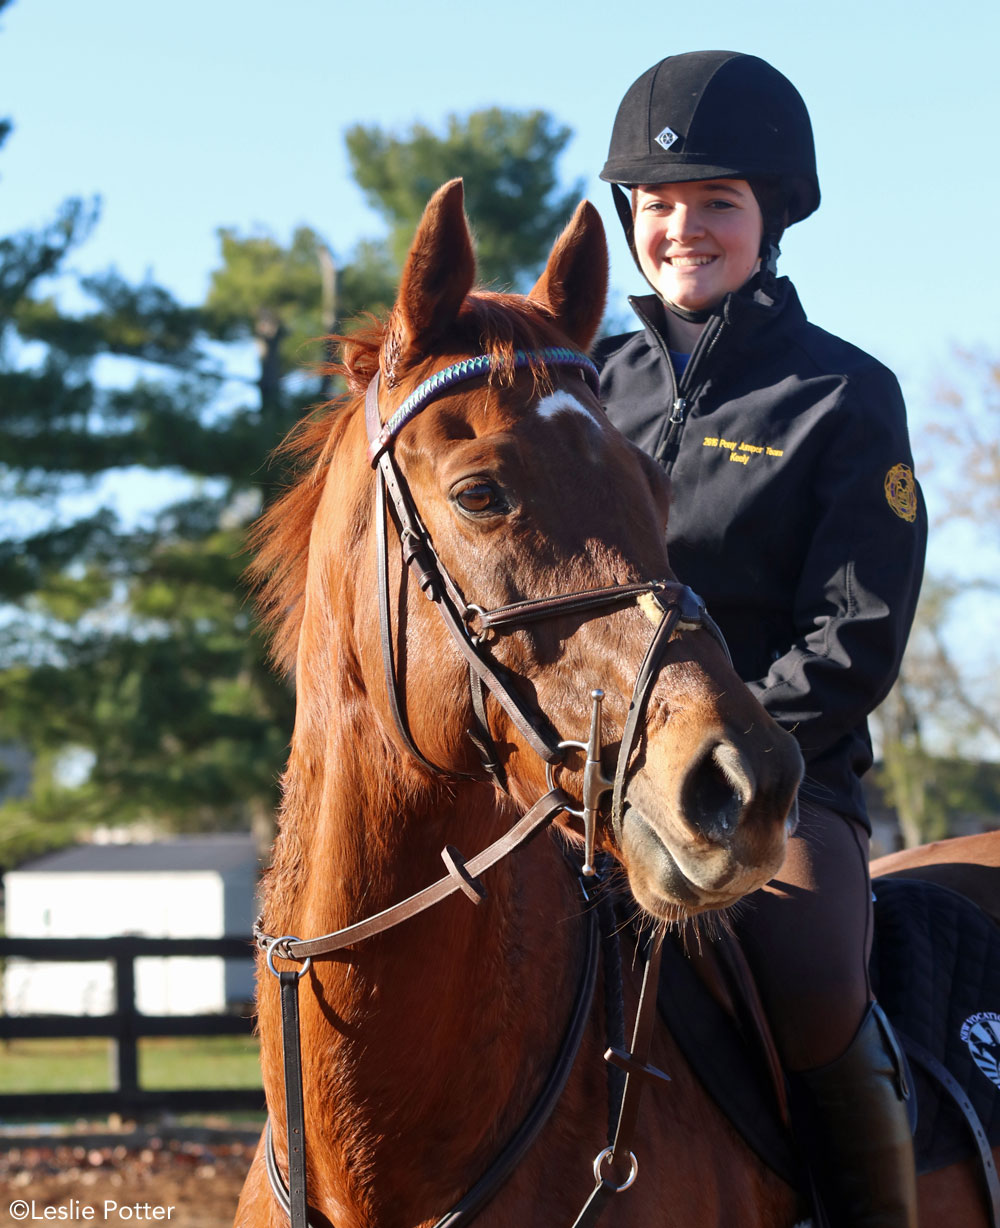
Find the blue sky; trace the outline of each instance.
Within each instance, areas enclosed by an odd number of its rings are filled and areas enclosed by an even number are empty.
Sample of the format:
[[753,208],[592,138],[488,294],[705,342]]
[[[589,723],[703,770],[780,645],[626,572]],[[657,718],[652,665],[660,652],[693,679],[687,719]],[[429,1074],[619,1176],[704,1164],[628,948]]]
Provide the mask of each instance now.
[[686,6],[508,0],[494,5],[360,0],[175,0],[166,6],[129,0],[15,0],[0,20],[0,115],[12,116],[16,129],[0,156],[0,233],[41,224],[66,195],[101,195],[103,220],[74,261],[84,271],[115,265],[134,279],[148,271],[187,302],[200,299],[217,256],[216,227],[263,225],[284,239],[302,221],[317,228],[342,258],[359,239],[383,233],[348,174],[342,134],[356,120],[406,129],[416,118],[438,127],[446,114],[489,105],[547,109],[576,133],[559,166],[565,183],[579,179],[604,216],[611,241],[614,306],[638,286],[605,186],[598,179],[617,102],[631,81],[663,55],[711,46],[759,53],[792,77],[813,117],[823,195],[820,212],[787,234],[781,268],[794,278],[811,318],[878,355],[898,372],[910,405],[918,454],[923,444],[919,425],[934,415],[934,385],[953,368],[955,346],[1000,348],[998,321],[1000,160],[995,155],[1000,116],[995,47],[1000,43],[1000,5],[972,0],[837,0],[718,0]]
[[358,238],[382,233],[348,174],[342,136],[345,126],[358,120],[405,128],[416,118],[437,126],[445,115],[487,105],[548,109],[577,133],[560,166],[566,182],[582,177],[612,236],[613,281],[619,301],[637,281],[612,214],[608,189],[597,180],[617,102],[632,80],[666,53],[722,46],[760,54],[793,78],[813,116],[824,200],[819,213],[787,235],[782,269],[793,276],[813,320],[856,341],[894,365],[915,400],[956,344],[976,346],[996,336],[1000,167],[995,152],[1000,115],[995,56],[1000,36],[1000,7],[991,2],[722,0],[686,6],[507,0],[496,5],[306,0],[180,0],[164,5],[115,0],[16,0],[0,21],[0,114],[10,114],[17,128],[0,158],[0,231],[39,224],[66,194],[101,194],[104,219],[76,262],[86,269],[116,264],[133,278],[148,270],[188,302],[199,299],[216,256],[215,227],[264,225],[283,237],[300,221],[314,225],[343,256]]
[[[15,0],[0,19],[0,115],[13,118],[16,130],[0,155],[0,234],[46,222],[66,195],[101,195],[102,222],[73,260],[82,272],[116,266],[133,280],[148,272],[187,303],[200,300],[217,257],[216,227],[264,227],[286,240],[300,222],[316,227],[342,259],[360,238],[380,236],[382,227],[349,177],[342,132],[359,120],[405,130],[416,118],[438,128],[446,115],[490,105],[547,110],[576,133],[559,166],[565,184],[580,179],[605,218],[611,242],[613,305],[621,311],[626,293],[641,288],[614,218],[609,190],[598,178],[618,101],[632,80],[666,54],[725,47],[762,55],[794,80],[813,115],[823,199],[820,212],[786,235],[781,269],[793,277],[811,319],[881,357],[898,373],[907,399],[918,461],[931,455],[936,386],[957,369],[956,347],[1000,352],[1000,235],[999,87],[1000,6],[993,0],[711,0],[689,5],[506,0],[490,5],[441,0],[282,0]],[[941,572],[962,561],[973,570],[992,566],[967,537],[932,536],[931,563]],[[978,601],[960,636],[971,644],[991,639],[996,609]],[[151,497],[165,488],[145,479]],[[936,490],[926,485],[932,517]]]

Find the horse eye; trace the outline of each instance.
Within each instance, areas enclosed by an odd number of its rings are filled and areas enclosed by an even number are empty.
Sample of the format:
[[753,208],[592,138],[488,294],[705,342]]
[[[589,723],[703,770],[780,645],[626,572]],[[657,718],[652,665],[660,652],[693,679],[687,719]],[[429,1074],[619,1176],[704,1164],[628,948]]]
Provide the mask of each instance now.
[[484,481],[475,481],[455,491],[453,497],[460,507],[465,511],[471,514],[483,514],[489,512],[502,512],[507,510],[506,506],[499,493],[491,483]]

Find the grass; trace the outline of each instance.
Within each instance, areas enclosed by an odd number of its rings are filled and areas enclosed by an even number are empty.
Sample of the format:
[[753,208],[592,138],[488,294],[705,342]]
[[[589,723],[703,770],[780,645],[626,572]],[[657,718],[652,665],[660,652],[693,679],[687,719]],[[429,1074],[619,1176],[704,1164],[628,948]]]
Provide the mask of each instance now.
[[[154,1037],[139,1039],[139,1086],[148,1090],[199,1088],[256,1088],[260,1086],[258,1041],[250,1036],[227,1036],[219,1037]],[[94,1091],[112,1091],[115,1085],[114,1044],[104,1038],[88,1037],[64,1039],[18,1039],[0,1043],[0,1093]]]

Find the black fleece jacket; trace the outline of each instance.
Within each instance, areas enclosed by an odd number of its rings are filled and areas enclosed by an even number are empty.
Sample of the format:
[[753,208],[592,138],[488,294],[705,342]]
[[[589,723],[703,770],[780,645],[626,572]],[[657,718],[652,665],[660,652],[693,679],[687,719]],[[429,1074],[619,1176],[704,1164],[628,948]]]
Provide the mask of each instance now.
[[678,577],[701,595],[727,638],[737,671],[773,717],[798,738],[807,766],[801,796],[868,823],[859,777],[873,762],[866,717],[889,690],[897,674],[917,601],[926,543],[926,513],[914,478],[903,400],[895,376],[871,356],[808,322],[791,283],[781,278],[770,295],[730,294],[709,319],[679,383],[667,352],[663,307],[654,294],[630,300],[645,327],[640,332],[602,340],[597,349],[603,400],[612,423],[663,465],[671,477],[672,499],[667,535],[670,562]]

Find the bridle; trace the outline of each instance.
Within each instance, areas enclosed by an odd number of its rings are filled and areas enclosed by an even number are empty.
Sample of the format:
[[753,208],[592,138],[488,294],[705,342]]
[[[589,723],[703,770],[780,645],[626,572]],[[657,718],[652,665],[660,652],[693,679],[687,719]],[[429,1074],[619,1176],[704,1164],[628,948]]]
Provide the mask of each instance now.
[[[584,778],[584,812],[594,811],[585,825],[586,851],[585,866],[592,866],[597,801],[608,789],[614,792],[612,815],[616,833],[620,835],[625,777],[632,748],[667,640],[675,630],[708,629],[729,656],[724,640],[700,598],[677,581],[653,580],[526,599],[489,610],[467,601],[438,555],[390,449],[401,429],[441,394],[457,384],[489,373],[492,361],[485,355],[456,362],[422,381],[383,425],[378,407],[380,375],[376,373],[366,390],[365,411],[369,459],[376,471],[376,520],[380,629],[386,683],[393,720],[409,752],[434,774],[463,775],[431,764],[415,745],[400,703],[393,648],[388,581],[389,536],[386,515],[391,504],[403,558],[424,594],[435,603],[468,667],[476,728],[467,731],[490,779],[504,789],[507,783],[485,717],[485,690],[490,692],[537,754],[547,763],[550,786],[553,768],[564,760],[567,748],[588,749],[582,743],[560,740],[545,715],[521,698],[509,673],[487,652],[487,635],[500,634],[544,619],[569,614],[591,615],[638,603],[657,628],[641,665],[620,749],[614,782],[605,781],[593,770]],[[512,368],[559,366],[577,370],[596,397],[600,388],[597,369],[587,356],[568,348],[550,347],[535,352],[514,351]],[[592,727],[600,728],[600,700],[595,695]]]
[[[581,885],[587,900],[586,881],[595,877],[594,844],[601,800],[612,792],[612,824],[620,843],[627,767],[667,643],[676,631],[706,629],[729,655],[722,636],[699,597],[677,581],[659,579],[526,599],[488,610],[467,601],[439,557],[392,453],[392,445],[405,425],[451,386],[492,373],[494,360],[484,354],[452,364],[421,382],[383,423],[379,409],[379,372],[375,372],[364,397],[369,459],[377,474],[375,495],[380,635],[387,690],[393,721],[409,753],[429,772],[472,779],[482,778],[435,765],[416,747],[400,700],[393,643],[389,585],[389,517],[391,513],[405,563],[426,596],[434,602],[468,668],[475,727],[467,732],[479,753],[487,779],[506,789],[506,776],[486,721],[486,691],[494,697],[535,752],[545,761],[548,790],[501,838],[467,862],[451,844],[441,851],[447,873],[435,883],[379,913],[333,933],[310,939],[265,934],[259,917],[254,935],[281,987],[282,1026],[288,1129],[289,1182],[286,1188],[278,1171],[268,1122],[266,1138],[267,1172],[275,1195],[291,1217],[292,1228],[307,1228],[304,1133],[298,1029],[297,985],[312,959],[352,946],[414,916],[459,890],[477,904],[486,896],[479,875],[529,841],[562,810],[583,819],[585,845]],[[589,742],[561,740],[544,714],[524,700],[513,684],[513,676],[488,653],[486,639],[546,618],[572,614],[591,616],[637,603],[655,628],[639,669],[624,727],[613,781],[604,776],[601,764],[601,691],[593,690]],[[657,940],[650,947],[632,1047],[612,1050],[605,1057],[628,1072],[613,1143],[594,1161],[596,1188],[573,1228],[581,1228],[595,1221],[608,1196],[631,1186],[637,1165],[629,1145],[637,1114],[639,1089],[646,1075],[665,1077],[648,1064],[660,946]],[[454,1228],[468,1221],[492,1194],[536,1136],[560,1096],[582,1037],[595,979],[596,930],[591,919],[587,966],[580,982],[572,1022],[554,1070],[523,1127],[481,1181],[436,1228]],[[549,347],[536,351],[514,351],[513,369],[561,367],[576,370],[596,396],[598,372],[589,358],[571,348]],[[554,775],[570,748],[585,751],[582,808],[574,809],[571,797],[555,784]],[[615,1186],[601,1171],[624,1155],[633,1167],[625,1183]],[[278,972],[274,958],[305,962],[299,972]]]

